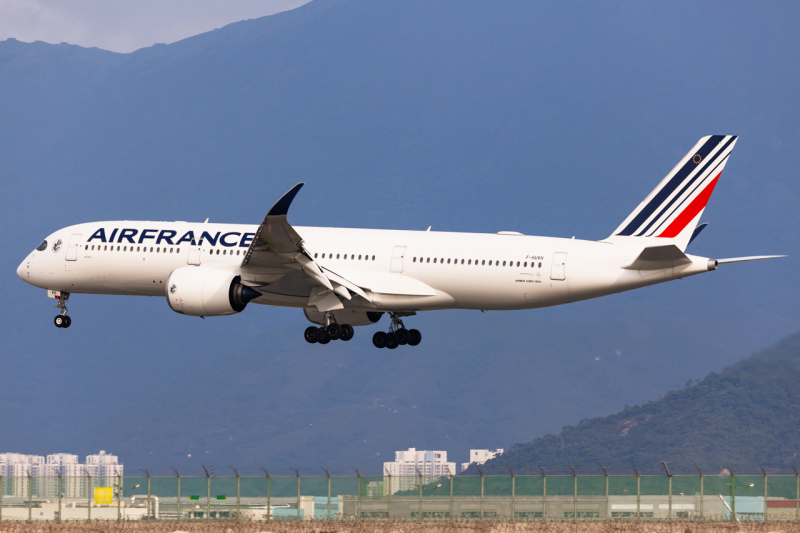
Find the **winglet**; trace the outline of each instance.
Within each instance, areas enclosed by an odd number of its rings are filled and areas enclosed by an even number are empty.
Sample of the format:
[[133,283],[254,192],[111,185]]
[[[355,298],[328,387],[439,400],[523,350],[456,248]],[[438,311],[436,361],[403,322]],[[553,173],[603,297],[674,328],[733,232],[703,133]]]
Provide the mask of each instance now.
[[293,187],[278,200],[273,206],[268,213],[267,216],[274,216],[287,215],[289,207],[296,195],[305,183],[304,182],[300,182]]

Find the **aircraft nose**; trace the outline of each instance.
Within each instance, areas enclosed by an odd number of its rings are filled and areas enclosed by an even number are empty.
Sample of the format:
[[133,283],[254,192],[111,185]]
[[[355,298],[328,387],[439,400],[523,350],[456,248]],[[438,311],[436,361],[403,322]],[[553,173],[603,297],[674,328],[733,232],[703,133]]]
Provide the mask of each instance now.
[[18,267],[16,272],[19,277],[24,280],[26,279],[26,269],[27,257]]

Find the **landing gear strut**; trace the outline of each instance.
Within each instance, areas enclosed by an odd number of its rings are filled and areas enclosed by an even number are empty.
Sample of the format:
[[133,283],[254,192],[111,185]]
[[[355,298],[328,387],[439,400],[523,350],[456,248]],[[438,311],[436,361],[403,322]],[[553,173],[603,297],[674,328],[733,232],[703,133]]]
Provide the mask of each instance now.
[[421,333],[415,329],[406,329],[402,321],[399,317],[398,313],[389,313],[392,321],[389,332],[377,331],[373,337],[373,345],[378,348],[396,349],[400,345],[404,345],[417,346],[421,341]]
[[68,328],[71,324],[71,318],[67,314],[68,311],[66,305],[66,301],[69,297],[69,293],[62,293],[55,307],[60,309],[60,314],[54,318],[54,323],[56,327],[61,328]]
[[309,343],[327,344],[332,340],[337,340],[348,341],[352,339],[354,335],[354,328],[348,324],[338,324],[333,317],[332,313],[325,313],[323,327],[318,327],[310,326],[305,330],[304,335],[305,340]]

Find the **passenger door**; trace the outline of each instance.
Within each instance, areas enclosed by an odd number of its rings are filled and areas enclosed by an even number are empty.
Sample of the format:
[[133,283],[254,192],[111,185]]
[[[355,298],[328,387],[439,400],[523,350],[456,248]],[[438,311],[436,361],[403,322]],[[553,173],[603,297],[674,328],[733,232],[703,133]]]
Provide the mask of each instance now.
[[551,269],[551,280],[566,280],[566,266],[567,252],[556,252],[553,256],[552,264]]
[[66,254],[66,261],[77,261],[78,249],[80,241],[82,234],[73,234],[70,238],[69,243],[67,247]]
[[192,265],[201,265],[201,250],[199,246],[190,246],[187,260],[187,264]]
[[407,246],[395,246],[393,250],[391,261],[390,270],[392,272],[399,273],[403,273],[403,262],[405,253]]

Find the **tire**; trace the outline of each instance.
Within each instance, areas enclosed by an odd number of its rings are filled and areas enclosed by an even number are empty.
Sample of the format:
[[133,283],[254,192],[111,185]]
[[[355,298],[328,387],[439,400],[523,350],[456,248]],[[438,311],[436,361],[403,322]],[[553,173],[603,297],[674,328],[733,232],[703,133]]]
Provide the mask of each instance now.
[[64,326],[62,327],[66,328],[69,328],[71,324],[71,318],[67,315],[65,315],[64,318],[66,322]]
[[354,335],[354,329],[351,325],[347,324],[341,325],[342,333],[339,340],[347,341],[351,340]]
[[63,315],[57,315],[54,319],[54,323],[56,327],[61,328],[63,328],[66,322]]
[[389,349],[395,349],[398,345],[398,343],[395,334],[391,332],[387,334],[387,340],[386,347]]
[[331,340],[336,340],[340,338],[342,334],[342,329],[340,325],[335,323],[331,323],[333,324],[328,325],[326,329],[326,333]]
[[379,331],[373,335],[373,345],[377,348],[382,348],[386,347],[387,341],[387,336],[385,332]]
[[306,329],[304,333],[304,337],[307,342],[312,344],[318,342],[319,334],[319,329],[315,327],[311,326]]
[[395,338],[398,345],[404,345],[408,344],[410,340],[410,336],[408,331],[404,328],[399,328],[395,333]]
[[414,329],[410,329],[412,330],[409,330],[409,334],[410,338],[408,344],[412,346],[416,346],[420,344],[422,338],[421,334],[418,330]]
[[328,344],[331,340],[330,338],[326,336],[323,340],[316,341],[320,344],[324,344],[322,345]]

